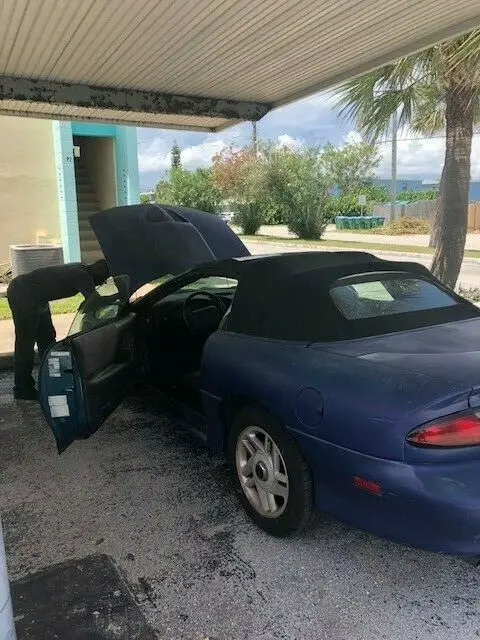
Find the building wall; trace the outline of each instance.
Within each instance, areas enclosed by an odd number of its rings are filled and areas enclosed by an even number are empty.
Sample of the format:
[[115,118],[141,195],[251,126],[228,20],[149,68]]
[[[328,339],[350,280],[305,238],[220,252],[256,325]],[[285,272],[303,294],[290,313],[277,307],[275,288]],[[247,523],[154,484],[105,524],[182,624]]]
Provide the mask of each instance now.
[[45,240],[59,239],[60,229],[57,189],[57,182],[51,126],[50,121],[6,116],[1,116],[0,121],[0,263],[9,262],[9,244],[20,244],[35,243],[38,237],[45,236]]

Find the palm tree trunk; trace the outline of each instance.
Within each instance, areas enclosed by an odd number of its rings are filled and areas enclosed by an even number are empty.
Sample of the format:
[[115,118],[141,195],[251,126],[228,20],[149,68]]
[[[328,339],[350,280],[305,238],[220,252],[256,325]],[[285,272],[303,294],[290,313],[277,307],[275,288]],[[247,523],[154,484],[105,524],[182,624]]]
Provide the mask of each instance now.
[[471,149],[473,133],[473,95],[470,87],[461,87],[452,80],[446,91],[446,143],[444,167],[443,167],[439,197],[437,244],[432,263],[431,269],[434,275],[447,286],[454,288],[458,278],[463,259],[466,237],[468,213],[468,200],[470,179]]
[[431,226],[430,238],[429,243],[429,247],[436,248],[438,244],[439,231],[442,226],[441,213],[441,202],[444,197],[443,191],[444,177],[443,179],[444,167],[442,173],[440,180],[436,203],[436,208]]

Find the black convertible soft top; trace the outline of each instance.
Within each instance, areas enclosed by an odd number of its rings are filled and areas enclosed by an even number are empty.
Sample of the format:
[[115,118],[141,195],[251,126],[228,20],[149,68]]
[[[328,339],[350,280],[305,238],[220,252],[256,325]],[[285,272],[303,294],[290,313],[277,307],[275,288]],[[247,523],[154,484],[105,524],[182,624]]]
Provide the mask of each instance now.
[[449,291],[448,292],[459,304],[444,308],[357,320],[348,320],[341,314],[330,295],[330,289],[337,280],[347,276],[376,272],[406,272],[444,288],[425,266],[416,263],[383,260],[365,252],[321,252],[317,251],[257,257],[250,257],[225,261],[224,265],[232,277],[238,277],[239,281],[229,317],[225,327],[227,330],[262,337],[311,342],[351,339],[358,337],[416,328],[429,325],[480,316],[478,308]]

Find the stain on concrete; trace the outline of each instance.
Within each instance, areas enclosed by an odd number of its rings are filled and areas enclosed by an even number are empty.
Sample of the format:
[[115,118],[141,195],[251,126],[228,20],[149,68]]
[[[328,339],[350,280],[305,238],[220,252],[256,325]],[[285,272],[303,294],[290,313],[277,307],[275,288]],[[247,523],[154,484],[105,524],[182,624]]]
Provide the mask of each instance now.
[[107,556],[97,555],[60,564],[13,582],[11,588],[18,640],[153,640],[157,637],[147,624],[142,614],[112,562]]

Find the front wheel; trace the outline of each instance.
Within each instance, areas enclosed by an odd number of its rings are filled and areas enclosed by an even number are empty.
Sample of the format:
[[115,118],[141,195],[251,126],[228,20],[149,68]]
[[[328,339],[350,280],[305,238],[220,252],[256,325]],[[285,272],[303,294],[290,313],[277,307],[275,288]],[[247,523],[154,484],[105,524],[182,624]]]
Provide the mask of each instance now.
[[313,487],[309,468],[296,443],[278,421],[259,407],[249,405],[239,413],[232,424],[229,441],[229,452],[237,484],[243,505],[251,519],[259,526],[270,534],[281,537],[294,533],[307,527],[311,520],[313,511]]

